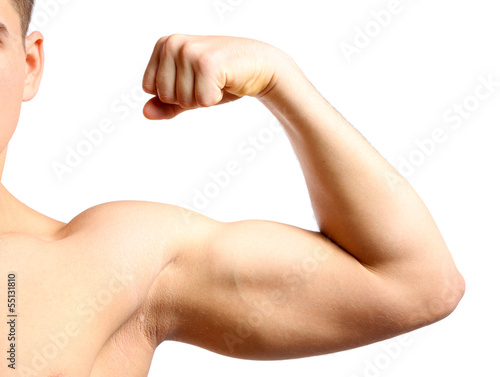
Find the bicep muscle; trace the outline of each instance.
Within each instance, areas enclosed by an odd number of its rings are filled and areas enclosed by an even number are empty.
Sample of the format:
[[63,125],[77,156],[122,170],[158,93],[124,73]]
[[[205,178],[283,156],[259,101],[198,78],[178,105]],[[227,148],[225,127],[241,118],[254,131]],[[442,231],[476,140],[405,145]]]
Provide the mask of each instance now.
[[216,227],[202,247],[187,251],[176,261],[174,297],[170,297],[175,304],[175,329],[171,334],[171,339],[189,343],[229,356],[253,359],[278,359],[300,357],[335,352],[395,336],[402,332],[401,321],[406,320],[398,312],[399,303],[403,304],[402,290],[391,289],[397,285],[367,269],[353,257],[318,232],[313,232],[287,225],[265,221],[244,221],[233,223],[222,223]]

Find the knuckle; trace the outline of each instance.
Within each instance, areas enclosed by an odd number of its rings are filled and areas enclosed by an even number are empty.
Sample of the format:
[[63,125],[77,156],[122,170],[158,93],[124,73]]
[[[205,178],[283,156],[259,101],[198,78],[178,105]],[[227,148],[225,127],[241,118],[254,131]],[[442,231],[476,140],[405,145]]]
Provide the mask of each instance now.
[[197,97],[197,104],[201,107],[209,107],[214,106],[217,102],[216,98],[212,96],[208,96],[202,93],[200,93]]
[[186,96],[182,96],[178,94],[178,103],[181,108],[188,109],[192,109],[198,106],[196,102],[192,97]]
[[150,72],[146,72],[144,75],[142,83],[142,87],[145,92],[149,94],[155,94],[156,90],[156,84],[155,75],[151,74]]
[[155,92],[155,90],[154,85],[148,82],[144,82],[143,81],[142,86],[143,91],[149,94],[154,94]]
[[155,48],[162,48],[165,42],[168,38],[169,37],[161,37],[156,43]]
[[161,102],[166,103],[173,103],[175,102],[175,98],[172,95],[172,94],[165,90],[162,90],[158,89],[157,95]]
[[199,53],[196,60],[196,68],[200,73],[205,74],[212,72],[217,68],[218,63],[216,54],[213,53],[208,51],[204,51],[200,53]]
[[179,57],[181,61],[188,62],[196,61],[197,59],[198,51],[198,47],[196,43],[188,41],[181,46],[179,50]]
[[209,107],[217,105],[223,98],[223,92],[219,89],[215,87],[214,87],[210,90],[208,90],[204,93],[200,93],[197,97],[197,101],[201,107]]
[[170,53],[175,52],[179,49],[183,42],[183,35],[177,34],[173,34],[169,36],[168,36],[164,43],[165,47],[165,50]]

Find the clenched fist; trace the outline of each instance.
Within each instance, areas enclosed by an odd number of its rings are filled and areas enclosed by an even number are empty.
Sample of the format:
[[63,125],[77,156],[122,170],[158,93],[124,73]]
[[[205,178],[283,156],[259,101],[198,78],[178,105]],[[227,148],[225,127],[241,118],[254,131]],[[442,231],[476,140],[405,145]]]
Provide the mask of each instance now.
[[155,96],[144,106],[144,115],[150,119],[170,119],[184,111],[201,107],[207,107],[235,100],[244,96],[264,96],[276,85],[278,78],[278,68],[283,69],[283,65],[291,65],[291,59],[281,51],[267,44],[249,39],[230,37],[172,35],[160,39],[156,45],[144,76],[143,87],[146,92]]

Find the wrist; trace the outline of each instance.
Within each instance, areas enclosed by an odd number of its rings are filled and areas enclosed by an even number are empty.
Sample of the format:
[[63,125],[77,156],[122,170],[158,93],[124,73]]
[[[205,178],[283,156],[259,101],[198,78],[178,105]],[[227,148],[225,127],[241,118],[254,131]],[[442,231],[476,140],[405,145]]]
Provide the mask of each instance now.
[[301,72],[300,69],[291,57],[280,50],[273,47],[273,51],[266,58],[271,64],[270,69],[272,73],[270,82],[268,84],[265,89],[255,96],[260,102],[274,102],[277,98],[279,92],[283,91],[283,87],[290,85],[286,83],[291,80],[291,78]]
[[283,58],[278,61],[271,81],[266,90],[260,93],[256,98],[276,115],[280,115],[286,118],[294,117],[294,113],[300,113],[312,108],[318,103],[318,97],[322,98],[297,65],[292,58],[284,54]]

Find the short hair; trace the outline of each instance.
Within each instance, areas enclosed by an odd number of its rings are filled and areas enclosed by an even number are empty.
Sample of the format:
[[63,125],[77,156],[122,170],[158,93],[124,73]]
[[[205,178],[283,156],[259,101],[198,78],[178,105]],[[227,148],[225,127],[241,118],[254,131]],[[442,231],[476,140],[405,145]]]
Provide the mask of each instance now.
[[31,19],[32,12],[34,4],[34,0],[11,0],[11,2],[18,13],[20,17],[21,28],[22,36],[25,37],[28,31],[29,26]]

